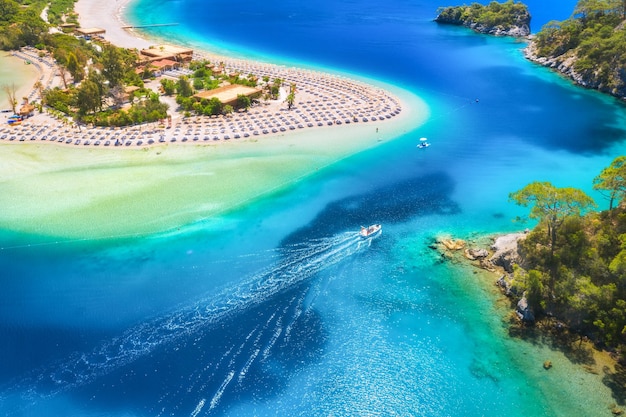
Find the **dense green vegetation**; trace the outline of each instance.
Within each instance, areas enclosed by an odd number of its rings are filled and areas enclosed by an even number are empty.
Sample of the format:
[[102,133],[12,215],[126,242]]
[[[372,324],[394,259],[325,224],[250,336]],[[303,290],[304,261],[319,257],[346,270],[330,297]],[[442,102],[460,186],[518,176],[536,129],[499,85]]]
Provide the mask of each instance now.
[[538,317],[556,317],[575,331],[609,347],[623,349],[626,345],[626,157],[622,156],[617,158],[594,179],[594,188],[605,195],[610,204],[609,210],[599,212],[590,210],[595,206],[594,202],[580,190],[569,188],[558,188],[548,183],[533,183],[510,195],[511,200],[521,205],[531,207],[529,217],[537,219],[539,223],[518,246],[523,259],[522,267],[515,270],[512,284],[518,295],[524,293],[529,305]]
[[[191,77],[182,76],[176,81],[165,79],[160,80],[163,92],[168,95],[177,94],[176,101],[183,111],[189,114],[194,113],[198,115],[215,115],[232,113],[235,109],[246,110],[251,106],[252,101],[248,96],[239,95],[235,106],[225,105],[216,98],[198,100],[192,96],[198,91],[215,89],[222,85],[229,84],[238,84],[256,88],[259,80],[252,74],[243,77],[239,74],[226,74],[223,63],[213,66],[209,61],[202,60],[189,62],[189,69],[193,71]],[[261,94],[267,99],[277,99],[282,81],[276,78],[271,84],[268,77],[264,81],[265,94]],[[254,97],[255,101],[259,97]]]
[[48,6],[47,12],[48,22],[54,25],[65,23],[77,23],[77,17],[73,11],[75,0],[5,0],[0,0],[0,49],[5,50],[16,49],[23,46],[33,46],[43,42],[43,38],[47,35],[49,25],[41,19],[40,15],[44,8]]
[[39,16],[44,5],[35,4],[28,7],[22,7],[26,4],[12,0],[0,0],[0,49],[6,50],[15,49],[21,46],[29,45],[33,46],[39,42],[48,30],[48,26]]
[[[38,0],[28,3],[24,1],[0,0],[0,49],[15,49],[25,46],[37,47],[42,54],[50,53],[58,65],[64,88],[46,89],[39,85],[42,104],[80,122],[104,125],[124,125],[158,120],[166,117],[167,105],[159,102],[158,97],[143,89],[143,81],[135,72],[138,57],[136,53],[126,49],[104,44],[97,45],[76,37],[59,33],[52,34],[48,32],[49,25],[40,18],[41,11],[48,5],[48,20],[54,24],[77,22],[73,11],[74,0],[54,0],[50,2]],[[128,110],[120,110],[121,103],[126,99],[125,90],[126,86],[136,86],[141,88],[130,97],[132,104]]]
[[500,26],[506,30],[514,26],[519,25],[521,20],[529,16],[527,6],[521,3],[510,0],[504,3],[492,2],[487,5],[483,5],[478,3],[473,3],[467,7],[467,5],[439,8],[437,20],[439,22],[463,24],[469,25],[472,24],[487,27],[493,27]]
[[[61,34],[48,35],[41,46],[51,52],[58,64],[63,82],[63,88],[48,89],[42,92],[42,101],[45,105],[81,122],[104,126],[122,126],[132,124],[157,121],[167,117],[167,105],[159,101],[157,94],[143,88],[143,82],[135,70],[138,58],[136,53],[126,49],[104,44],[96,48],[90,43],[72,36]],[[121,109],[122,104],[128,100],[131,104],[130,109]],[[131,85],[139,88],[127,94],[126,88]]]
[[582,77],[586,85],[623,97],[626,93],[626,74],[623,70],[626,60],[626,32],[624,28],[624,21],[626,10],[626,0],[579,0],[571,18],[561,22],[557,21],[550,22],[538,33],[534,42],[536,56],[554,59],[562,62],[570,58],[574,59],[573,70]]
[[[160,102],[158,94],[144,88],[143,79],[154,77],[155,66],[141,61],[136,51],[116,47],[95,39],[90,41],[61,33],[49,33],[49,25],[40,18],[41,11],[47,6],[48,19],[52,25],[77,22],[73,10],[74,0],[52,0],[49,4],[44,0],[33,0],[28,4],[22,3],[29,0],[0,0],[0,49],[17,49],[24,46],[31,46],[40,50],[40,56],[50,54],[57,63],[63,86],[48,90],[39,83],[41,104],[52,111],[80,122],[104,126],[114,126],[157,121],[167,117],[167,105]],[[227,74],[223,63],[213,64],[206,60],[190,62],[188,68],[193,71],[190,77],[184,76],[175,81],[170,79],[162,79],[160,88],[165,95],[176,95],[176,102],[186,114],[211,115],[228,114],[237,109],[247,110],[252,104],[251,97],[239,96],[234,106],[222,104],[218,99],[200,100],[192,96],[198,91],[210,90],[229,84],[239,84],[254,87],[258,86],[259,80],[251,74],[244,76],[235,73]],[[259,95],[267,99],[278,99],[282,80],[263,79],[264,93]],[[292,85],[287,101],[289,108],[294,105],[296,88]],[[131,104],[130,108],[121,109],[128,100]],[[129,86],[139,87],[130,91]]]

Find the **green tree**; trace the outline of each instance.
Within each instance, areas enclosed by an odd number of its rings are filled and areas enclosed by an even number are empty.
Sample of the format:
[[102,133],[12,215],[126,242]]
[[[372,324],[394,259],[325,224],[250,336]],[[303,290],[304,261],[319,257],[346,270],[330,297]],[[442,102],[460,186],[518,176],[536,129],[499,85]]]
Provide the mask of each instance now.
[[251,99],[247,96],[243,94],[239,94],[237,97],[237,107],[240,108],[247,110],[251,105]]
[[75,82],[80,82],[84,77],[84,70],[77,57],[73,52],[69,52],[66,57],[66,67],[70,73]]
[[291,110],[295,102],[296,85],[297,84],[293,83],[290,86],[290,90],[288,95],[287,96],[286,101],[288,106],[288,110]]
[[606,309],[599,312],[597,321],[596,319],[593,324],[597,327],[604,339],[603,341],[612,346],[623,340],[626,333],[626,301],[618,298],[615,303],[613,308]]
[[544,297],[543,293],[544,289],[542,275],[541,271],[530,270],[526,279],[526,297],[529,307],[535,312],[540,312],[543,308],[542,302]]
[[170,96],[176,91],[176,84],[173,80],[169,79],[161,79],[160,83],[163,89],[164,94]]
[[78,116],[81,118],[88,114],[93,114],[101,108],[102,102],[102,97],[100,92],[100,88],[96,82],[88,78],[87,80],[83,81],[77,91],[76,98],[76,105],[78,109]]
[[551,246],[552,254],[556,248],[557,234],[557,230],[568,216],[579,215],[596,206],[594,201],[581,190],[569,187],[561,188],[554,187],[550,182],[533,182],[520,190],[509,195],[509,199],[519,205],[526,207],[532,205],[529,216],[530,217],[546,224]]
[[624,0],[579,0],[574,11],[574,15],[580,16],[581,18],[586,19],[612,13],[616,13],[623,14],[623,10]]
[[125,75],[127,68],[119,48],[112,45],[105,45],[99,62],[102,64],[102,73],[104,77],[109,83],[109,87],[115,87],[121,85]]
[[222,109],[223,105],[221,101],[216,97],[213,97],[208,101],[203,110],[204,115],[218,115],[222,113]]
[[193,89],[190,83],[188,78],[185,76],[181,76],[178,80],[176,84],[177,94],[183,97],[189,97],[193,95]]
[[9,23],[13,22],[19,11],[19,7],[20,7],[18,3],[12,0],[0,0],[0,22]]
[[593,188],[601,192],[609,201],[609,210],[612,210],[614,203],[618,204],[623,200],[626,195],[626,156],[619,156],[613,160],[610,166],[602,170],[600,174],[593,179]]
[[[533,182],[522,189],[509,195],[510,200],[524,207],[531,206],[529,217],[537,220],[546,227],[549,244],[549,250],[545,262],[549,272],[549,280],[546,285],[550,299],[555,292],[557,276],[559,275],[559,257],[556,257],[558,231],[567,219],[573,216],[579,216],[596,205],[593,200],[583,192],[578,189],[568,187],[559,189],[548,182]],[[567,275],[565,271],[561,271],[561,275]]]
[[194,78],[193,81],[193,89],[197,91],[202,90],[204,87],[204,82],[202,78]]
[[282,79],[278,78],[276,78],[271,85],[268,85],[270,98],[274,100],[275,100],[279,97],[280,89],[282,85]]
[[21,32],[20,39],[26,45],[34,46],[36,44],[42,39],[43,35],[47,33],[48,29],[48,25],[42,20],[37,12],[32,7],[22,11],[18,18],[19,21],[18,26]]

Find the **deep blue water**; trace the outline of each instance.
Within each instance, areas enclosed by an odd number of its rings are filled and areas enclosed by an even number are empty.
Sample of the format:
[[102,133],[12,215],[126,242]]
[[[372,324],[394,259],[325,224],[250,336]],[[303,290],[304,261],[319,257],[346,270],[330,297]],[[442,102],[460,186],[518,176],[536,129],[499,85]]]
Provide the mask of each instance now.
[[[436,235],[446,233],[463,236],[521,229],[510,220],[525,211],[507,202],[508,194],[537,179],[582,188],[603,203],[591,189],[591,179],[624,150],[624,107],[611,98],[577,88],[548,71],[523,60],[518,41],[480,36],[462,29],[438,26],[431,21],[439,4],[433,1],[316,1],[230,2],[185,0],[145,1],[135,4],[131,18],[144,23],[187,22],[152,33],[171,40],[268,61],[320,67],[386,81],[418,94],[431,108],[430,121],[398,139],[339,162],[282,193],[253,202],[240,210],[198,225],[181,225],[183,233],[132,240],[72,243],[0,251],[0,358],[0,414],[14,416],[292,416],[414,415],[419,416],[536,416],[607,415],[609,407],[586,389],[589,399],[580,399],[528,369],[524,357],[533,355],[533,347],[510,341],[486,294],[471,278],[442,262],[428,246]],[[547,20],[567,18],[576,2],[530,2],[534,31]],[[383,235],[369,243],[355,236],[359,224],[383,223]],[[420,136],[429,136],[433,145],[423,152],[414,148]]]

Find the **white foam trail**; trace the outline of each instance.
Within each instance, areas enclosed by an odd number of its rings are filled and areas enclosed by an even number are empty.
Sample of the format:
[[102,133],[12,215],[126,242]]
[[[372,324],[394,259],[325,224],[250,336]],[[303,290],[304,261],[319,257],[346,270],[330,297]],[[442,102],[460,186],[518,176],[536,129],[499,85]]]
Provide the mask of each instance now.
[[260,352],[260,348],[258,348],[254,350],[252,354],[248,359],[246,363],[239,373],[238,382],[241,384],[247,373],[252,364],[257,357]]
[[206,401],[205,399],[201,399],[193,411],[190,416],[193,417],[197,417],[198,415],[201,411],[204,406]]
[[213,410],[218,404],[226,388],[233,378],[235,374],[235,371],[231,371],[226,377],[218,389],[211,401],[209,410]]
[[40,396],[52,395],[71,388],[89,383],[98,377],[109,373],[151,352],[158,347],[166,345],[182,337],[210,327],[224,320],[261,303],[311,277],[322,270],[337,263],[361,249],[363,241],[357,232],[348,232],[331,238],[317,239],[284,248],[284,259],[277,265],[266,269],[248,278],[233,288],[227,288],[217,294],[200,300],[167,316],[143,323],[127,331],[122,335],[103,344],[92,352],[74,354],[68,360],[34,372],[36,376],[11,383],[13,389],[31,392],[36,392]]

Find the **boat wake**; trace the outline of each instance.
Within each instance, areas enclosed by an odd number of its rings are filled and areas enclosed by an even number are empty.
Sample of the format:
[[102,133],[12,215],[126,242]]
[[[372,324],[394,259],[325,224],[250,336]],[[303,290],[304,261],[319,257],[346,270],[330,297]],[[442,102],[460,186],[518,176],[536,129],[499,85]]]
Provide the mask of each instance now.
[[[199,300],[172,313],[141,324],[130,329],[121,335],[105,342],[91,352],[75,353],[66,360],[36,371],[30,376],[18,381],[13,381],[9,390],[0,395],[4,397],[10,392],[28,396],[31,403],[92,382],[151,354],[161,348],[175,351],[178,345],[186,345],[193,339],[198,340],[212,330],[224,327],[224,323],[236,319],[240,315],[290,291],[288,298],[272,305],[272,312],[262,313],[252,329],[242,338],[234,338],[232,345],[224,350],[219,360],[213,360],[200,368],[196,366],[188,378],[192,385],[184,387],[184,391],[198,393],[193,405],[188,414],[194,416],[208,413],[218,406],[225,392],[234,384],[242,385],[254,363],[267,361],[275,344],[280,340],[285,344],[289,341],[300,319],[312,305],[318,295],[307,280],[324,269],[336,264],[370,246],[373,238],[365,239],[357,232],[347,232],[333,237],[313,240],[281,249],[282,259],[275,265],[259,271],[236,285]],[[159,400],[163,407],[154,409],[155,414],[162,414],[166,412],[171,401],[165,401],[176,393],[170,392]],[[206,392],[211,387],[215,392]]]

